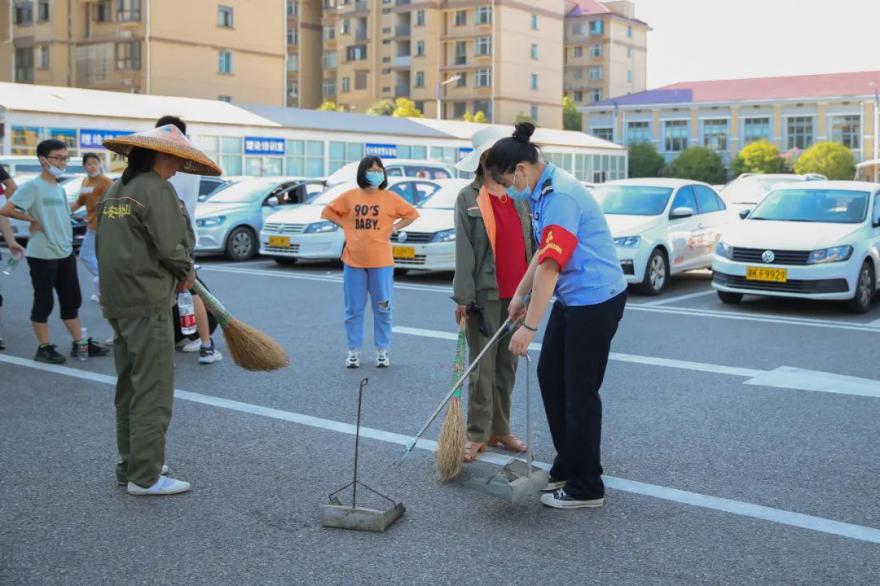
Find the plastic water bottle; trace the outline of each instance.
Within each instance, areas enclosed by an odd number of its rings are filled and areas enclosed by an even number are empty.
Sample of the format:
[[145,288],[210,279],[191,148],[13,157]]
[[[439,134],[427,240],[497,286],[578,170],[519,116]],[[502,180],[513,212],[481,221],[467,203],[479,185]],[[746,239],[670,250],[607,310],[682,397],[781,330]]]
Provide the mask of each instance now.
[[11,275],[20,263],[22,255],[11,254],[5,265],[2,271],[3,274],[8,276]]
[[190,335],[196,333],[197,329],[194,303],[192,295],[189,291],[179,292],[178,299],[178,305],[180,320],[180,327],[183,335]]
[[77,356],[80,361],[87,361],[89,354],[89,348],[87,328],[83,327],[81,330],[81,337],[77,344]]

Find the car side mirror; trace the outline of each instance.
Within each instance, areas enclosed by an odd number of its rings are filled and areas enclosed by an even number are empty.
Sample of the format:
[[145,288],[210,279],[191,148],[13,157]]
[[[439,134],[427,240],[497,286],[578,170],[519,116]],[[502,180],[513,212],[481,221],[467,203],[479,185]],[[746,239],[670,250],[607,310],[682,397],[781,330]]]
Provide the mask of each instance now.
[[744,220],[748,217],[752,210],[750,209],[744,209],[739,212],[739,217]]
[[694,210],[689,207],[679,207],[673,209],[670,214],[670,219],[682,219],[692,217],[694,214]]
[[278,206],[279,202],[278,198],[273,196],[267,200],[267,205],[270,207],[274,208]]

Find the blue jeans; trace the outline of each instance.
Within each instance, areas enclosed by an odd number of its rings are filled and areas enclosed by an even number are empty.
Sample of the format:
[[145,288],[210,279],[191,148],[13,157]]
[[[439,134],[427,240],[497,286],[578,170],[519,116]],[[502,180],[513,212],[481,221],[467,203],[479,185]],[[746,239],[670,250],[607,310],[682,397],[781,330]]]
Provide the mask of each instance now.
[[391,303],[393,288],[393,267],[387,267],[363,269],[344,265],[345,325],[349,350],[359,350],[362,344],[365,308],[368,292],[370,296],[374,320],[374,341],[377,351],[389,348],[392,326],[392,308]]
[[88,229],[81,244],[79,254],[79,258],[93,277],[93,283],[96,293],[99,291],[98,280],[98,262],[96,254],[95,238],[96,234],[95,230]]

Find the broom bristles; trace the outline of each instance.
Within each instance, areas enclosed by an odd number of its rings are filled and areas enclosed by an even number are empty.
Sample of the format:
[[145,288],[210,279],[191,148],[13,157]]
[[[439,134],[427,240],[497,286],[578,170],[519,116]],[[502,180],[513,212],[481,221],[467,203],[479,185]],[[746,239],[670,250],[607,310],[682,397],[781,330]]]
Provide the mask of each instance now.
[[450,402],[441,429],[437,445],[436,472],[437,479],[442,482],[455,478],[462,472],[465,447],[465,425],[459,397],[454,397]]
[[232,318],[222,329],[228,350],[235,364],[247,370],[254,371],[271,371],[280,369],[288,366],[290,362],[288,354],[284,348],[275,340],[263,332],[236,319]]

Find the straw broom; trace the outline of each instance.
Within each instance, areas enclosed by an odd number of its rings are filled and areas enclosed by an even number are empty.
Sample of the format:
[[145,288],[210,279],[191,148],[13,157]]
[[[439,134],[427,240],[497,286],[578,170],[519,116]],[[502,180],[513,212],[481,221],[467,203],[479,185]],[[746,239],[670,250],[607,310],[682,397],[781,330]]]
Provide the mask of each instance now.
[[[439,481],[443,482],[457,477],[462,472],[466,435],[465,424],[461,407],[461,388],[462,384],[454,393],[448,407],[441,429],[437,445],[436,477]],[[465,332],[466,322],[463,318],[460,324],[456,352],[453,364],[453,384],[459,381],[464,372],[466,341]]]
[[276,341],[264,333],[236,319],[197,279],[194,285],[195,291],[202,299],[206,306],[216,317],[218,322],[222,329],[229,353],[236,364],[244,369],[252,371],[272,371],[289,366],[289,356],[283,347]]

